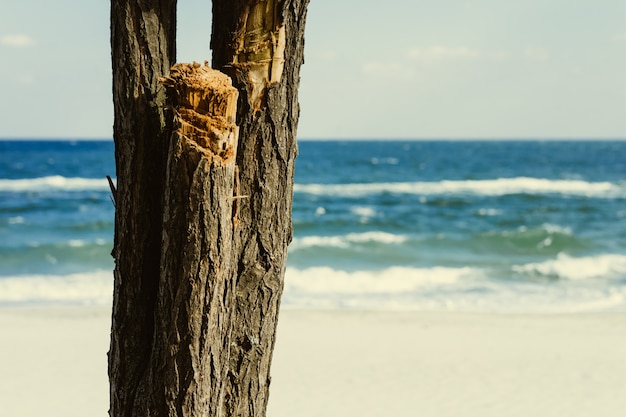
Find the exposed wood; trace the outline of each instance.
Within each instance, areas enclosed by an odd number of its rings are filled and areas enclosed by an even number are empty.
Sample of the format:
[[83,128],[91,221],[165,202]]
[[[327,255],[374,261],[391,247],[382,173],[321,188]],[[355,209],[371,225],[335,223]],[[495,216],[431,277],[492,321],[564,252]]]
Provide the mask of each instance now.
[[[233,249],[233,194],[237,140],[237,127],[234,122],[238,92],[231,85],[230,78],[208,67],[197,64],[180,64],[173,67],[170,75],[161,81],[167,85],[176,116],[168,154],[165,195],[161,267],[161,277],[155,314],[155,341],[150,366],[153,382],[154,398],[164,394],[165,408],[170,416],[221,416],[224,395],[232,322],[235,279],[235,259]],[[163,408],[157,408],[148,415],[163,415]]]

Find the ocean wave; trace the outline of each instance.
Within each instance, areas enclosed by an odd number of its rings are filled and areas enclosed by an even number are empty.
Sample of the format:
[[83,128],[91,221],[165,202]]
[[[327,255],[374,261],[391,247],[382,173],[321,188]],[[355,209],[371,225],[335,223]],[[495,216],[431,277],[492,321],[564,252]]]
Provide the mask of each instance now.
[[556,258],[540,262],[513,266],[512,270],[517,273],[528,276],[535,277],[566,280],[579,281],[594,279],[626,279],[626,256],[618,254],[604,254],[595,256],[579,257],[572,257],[566,254],[560,253]]
[[503,214],[503,210],[499,209],[491,208],[481,208],[475,213],[479,216],[485,217],[489,217],[498,216]]
[[355,197],[384,193],[423,195],[464,194],[494,196],[517,194],[555,194],[602,198],[611,198],[624,197],[626,193],[623,186],[609,182],[591,182],[580,180],[561,180],[521,177],[515,178],[504,178],[488,180],[446,180],[433,182],[363,183],[339,184],[295,184],[294,192],[316,195]]
[[323,294],[333,295],[342,294],[399,294],[417,290],[421,290],[443,286],[451,286],[459,283],[462,279],[474,276],[483,276],[480,270],[468,267],[455,268],[447,267],[416,268],[406,267],[391,267],[383,270],[375,271],[370,270],[348,271],[339,270],[328,267],[315,267],[302,270],[288,268],[286,274],[285,291],[294,293]]
[[[564,274],[578,279],[549,284],[538,282],[494,279],[491,270],[477,267],[392,267],[381,270],[342,270],[329,267],[317,267],[305,269],[287,268],[282,304],[285,308],[314,309],[390,310],[520,313],[568,313],[614,311],[626,311],[626,285],[617,280],[595,286],[593,281],[580,281],[603,273],[611,275],[626,269],[626,256],[603,255],[598,257],[577,259],[586,264],[605,261],[613,266],[593,274],[581,275]],[[66,275],[43,275],[0,277],[0,306],[30,305],[111,305],[113,289],[113,277],[110,271],[100,270]],[[534,270],[537,264],[528,264],[526,269]]]
[[[609,182],[589,182],[581,180],[557,180],[523,177],[487,180],[446,180],[434,182],[355,183],[343,184],[302,184],[298,183],[294,185],[294,192],[315,195],[357,197],[375,194],[386,193],[423,195],[464,194],[495,196],[517,194],[557,194],[590,197],[607,198],[626,197],[626,189],[621,185]],[[74,178],[59,176],[48,176],[39,178],[25,179],[0,179],[0,192],[63,191],[105,191],[110,189],[106,178]]]
[[407,241],[409,237],[402,235],[398,235],[380,231],[372,231],[361,233],[352,233],[340,236],[307,236],[294,239],[290,246],[290,251],[295,251],[307,248],[316,247],[325,247],[348,248],[353,244],[380,243],[383,244],[401,244]]
[[574,250],[579,249],[585,246],[585,240],[575,234],[571,228],[549,223],[546,223],[538,227],[533,227],[521,226],[512,230],[507,230],[491,231],[475,236],[472,240],[472,245],[481,245],[492,251],[501,252],[518,252],[533,254],[544,253],[548,249],[555,254],[569,250]]
[[25,218],[21,216],[16,216],[14,217],[9,217],[7,221],[8,224],[11,225],[24,224],[25,222]]
[[[80,253],[78,249],[92,250],[96,249],[100,251],[104,247],[105,253],[113,243],[110,238],[73,239],[52,241],[45,238],[41,240],[21,240],[13,239],[10,241],[0,243],[0,250],[6,250],[9,248],[20,253],[13,253],[11,257],[27,258],[29,255],[38,257],[41,252],[49,251],[62,252],[67,254]],[[28,250],[38,249],[38,252],[34,254],[29,254]]]
[[287,267],[282,305],[286,308],[305,309],[328,309],[475,312],[520,313],[548,313],[555,314],[611,311],[626,311],[626,286],[615,281],[608,285],[590,285],[572,281],[549,285],[541,282],[494,279],[490,269],[467,267],[456,268],[435,266],[430,268],[393,267],[378,271],[367,270],[349,271],[339,270],[328,267],[318,267],[301,270]]
[[65,275],[37,275],[4,277],[0,279],[0,305],[27,304],[70,304],[93,305],[107,305],[111,303],[113,290],[113,276],[111,271],[94,271]]
[[109,185],[106,178],[99,179],[87,178],[71,178],[60,176],[49,176],[40,178],[24,179],[0,179],[0,192],[24,192],[47,191],[102,191],[109,190]]
[[370,163],[373,165],[398,165],[399,161],[397,158],[390,157],[384,158],[379,158],[375,157],[370,159]]
[[356,216],[358,216],[362,218],[368,218],[373,217],[377,215],[377,213],[375,209],[371,207],[361,206],[355,206],[351,208],[350,209],[350,213],[351,213]]

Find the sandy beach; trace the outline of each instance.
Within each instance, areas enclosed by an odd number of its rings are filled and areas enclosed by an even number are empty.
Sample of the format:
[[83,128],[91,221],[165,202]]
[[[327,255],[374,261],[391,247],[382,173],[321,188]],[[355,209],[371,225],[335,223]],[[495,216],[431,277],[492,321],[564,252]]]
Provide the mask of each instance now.
[[[626,348],[626,315],[614,313],[575,315],[510,315],[410,312],[363,312],[282,310],[273,367],[271,395],[268,411],[270,417],[307,416],[482,416],[619,416],[626,408],[626,361],[623,353]],[[106,416],[108,407],[107,357],[109,330],[109,309],[93,307],[32,308],[0,308],[0,415],[16,417],[63,417]]]

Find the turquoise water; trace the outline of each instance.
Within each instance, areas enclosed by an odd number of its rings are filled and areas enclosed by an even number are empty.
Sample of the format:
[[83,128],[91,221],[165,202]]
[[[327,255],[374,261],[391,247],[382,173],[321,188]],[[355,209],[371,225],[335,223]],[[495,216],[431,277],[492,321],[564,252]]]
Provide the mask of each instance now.
[[[344,141],[302,141],[297,161],[293,219],[295,234],[290,250],[283,305],[290,308],[325,308],[529,312],[625,311],[626,303],[626,142],[608,141],[518,141]],[[111,257],[114,209],[105,175],[115,176],[113,144],[109,142],[72,142],[0,141],[0,305],[49,303],[109,304],[111,297],[113,263]]]

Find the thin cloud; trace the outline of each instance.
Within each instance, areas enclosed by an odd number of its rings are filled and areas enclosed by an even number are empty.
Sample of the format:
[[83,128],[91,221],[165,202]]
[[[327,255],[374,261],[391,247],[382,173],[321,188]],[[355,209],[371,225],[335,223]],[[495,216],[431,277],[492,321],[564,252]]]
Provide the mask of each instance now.
[[624,34],[621,34],[614,36],[614,40],[617,41],[622,42],[626,42],[626,33],[622,33]]
[[6,35],[0,38],[0,43],[4,46],[19,48],[28,47],[34,45],[34,40],[30,36],[21,34],[17,34],[15,35]]
[[501,62],[508,61],[512,58],[512,54],[510,52],[506,51],[497,51],[497,52],[490,54],[489,58],[493,61],[497,62]]
[[385,77],[398,78],[407,80],[414,79],[417,75],[413,69],[405,65],[398,63],[370,62],[363,64],[361,69],[365,74],[378,77]]
[[426,48],[413,48],[409,50],[408,55],[409,58],[417,60],[425,60],[432,61],[454,59],[475,59],[481,57],[481,52],[475,49],[463,46],[453,47],[437,45]]
[[536,61],[545,61],[550,59],[550,54],[545,48],[529,47],[524,49],[524,57],[529,60]]
[[24,74],[26,75],[21,75],[17,77],[16,77],[15,81],[17,84],[27,86],[35,84],[35,79],[32,75]]
[[328,51],[323,51],[317,54],[315,57],[321,61],[331,62],[336,60],[337,55],[334,51],[326,50]]

